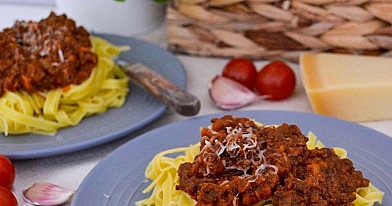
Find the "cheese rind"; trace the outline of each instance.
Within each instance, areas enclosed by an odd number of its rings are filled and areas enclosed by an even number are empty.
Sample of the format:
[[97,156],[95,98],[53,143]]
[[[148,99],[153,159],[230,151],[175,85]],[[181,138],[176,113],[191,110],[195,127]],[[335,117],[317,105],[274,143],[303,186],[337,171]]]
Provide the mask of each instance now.
[[338,54],[322,54],[303,53],[300,59],[300,68],[302,77],[302,81],[313,110],[316,113],[335,117],[351,121],[361,122],[392,119],[392,58],[358,56]]

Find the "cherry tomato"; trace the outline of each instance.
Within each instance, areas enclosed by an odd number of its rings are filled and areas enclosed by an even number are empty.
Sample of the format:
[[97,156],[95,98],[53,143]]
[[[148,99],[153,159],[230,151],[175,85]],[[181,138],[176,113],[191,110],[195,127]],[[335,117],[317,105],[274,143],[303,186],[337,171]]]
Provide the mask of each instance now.
[[283,99],[289,96],[293,93],[295,86],[296,82],[295,75],[292,69],[288,65],[283,62],[279,61],[272,61],[261,69],[258,73],[255,82],[255,89],[262,95],[270,95],[269,99],[274,100],[278,100]]
[[223,76],[234,80],[240,83],[253,91],[255,78],[256,78],[257,70],[254,64],[251,60],[244,58],[234,58],[228,62],[224,68],[222,75]]
[[3,187],[10,189],[11,189],[13,184],[15,180],[15,169],[11,161],[5,156],[0,154],[0,186]]
[[18,204],[16,198],[12,192],[8,189],[0,186],[0,205],[3,206],[17,206]]

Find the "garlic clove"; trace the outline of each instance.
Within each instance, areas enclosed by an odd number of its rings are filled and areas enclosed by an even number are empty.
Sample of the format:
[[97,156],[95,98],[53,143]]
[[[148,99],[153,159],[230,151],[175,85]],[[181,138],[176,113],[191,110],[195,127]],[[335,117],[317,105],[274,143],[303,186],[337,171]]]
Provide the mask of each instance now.
[[219,108],[227,110],[237,109],[255,102],[266,98],[266,96],[261,96],[250,90],[246,87],[239,83],[231,79],[221,76],[217,76],[210,82],[209,89],[209,93],[210,97]]
[[39,183],[35,183],[27,189],[23,191],[23,197],[24,201],[30,204],[35,205],[43,206],[56,205],[60,205],[65,203],[72,199],[72,198],[76,191],[74,190],[68,190],[56,185],[49,183],[41,182],[37,182]]

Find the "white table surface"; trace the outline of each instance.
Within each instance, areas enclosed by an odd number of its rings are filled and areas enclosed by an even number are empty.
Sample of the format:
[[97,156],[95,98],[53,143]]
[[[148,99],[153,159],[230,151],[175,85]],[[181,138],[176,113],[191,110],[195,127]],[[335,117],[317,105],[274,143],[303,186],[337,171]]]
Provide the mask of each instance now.
[[[13,188],[13,192],[17,197],[19,205],[29,205],[22,200],[21,195],[22,191],[34,183],[41,181],[53,183],[69,189],[77,189],[81,182],[101,159],[121,145],[135,137],[145,132],[163,125],[189,118],[178,115],[168,110],[161,118],[141,130],[104,145],[81,151],[50,157],[36,159],[20,160],[13,161],[16,171],[16,180]],[[176,55],[184,66],[188,76],[187,91],[193,94],[199,98],[201,102],[201,108],[200,112],[197,116],[220,112],[213,104],[208,95],[208,84],[211,79],[222,71],[223,66],[227,63],[228,59],[194,57],[181,55]],[[15,20],[39,20],[46,17],[51,10],[55,11],[55,6],[51,5],[24,5],[13,3],[5,3],[0,1],[0,29],[12,26]],[[307,112],[312,112],[311,108],[299,78],[298,65],[288,63],[294,68],[298,78],[297,85],[294,95],[286,100],[274,102],[266,101],[243,108],[243,110],[285,110]],[[136,37],[140,39],[145,40],[163,47],[167,45],[165,34],[166,27],[165,24],[156,30]],[[362,125],[379,131],[392,137],[392,121],[373,122],[361,123]],[[257,61],[256,64],[259,69],[267,61]]]

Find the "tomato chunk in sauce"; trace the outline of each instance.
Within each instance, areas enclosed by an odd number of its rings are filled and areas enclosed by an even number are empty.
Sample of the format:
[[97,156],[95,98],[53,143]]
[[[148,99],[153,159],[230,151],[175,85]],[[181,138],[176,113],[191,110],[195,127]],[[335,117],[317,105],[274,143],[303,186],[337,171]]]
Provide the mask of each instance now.
[[12,28],[7,28],[0,32],[0,96],[7,91],[25,91],[30,93],[66,87],[71,84],[79,84],[85,80],[90,76],[92,69],[96,66],[98,59],[97,55],[91,52],[91,43],[89,37],[89,33],[81,26],[78,27],[74,21],[65,15],[57,15],[52,12],[48,17],[37,22],[31,21],[16,21]]
[[336,155],[332,149],[326,148],[310,150],[306,148],[307,137],[303,135],[297,126],[285,124],[275,127],[265,127],[256,125],[253,121],[247,118],[241,118],[228,115],[221,118],[212,119],[211,127],[201,129],[201,151],[194,161],[181,164],[178,172],[180,179],[177,189],[187,193],[196,200],[198,206],[211,205],[253,205],[262,201],[267,201],[275,205],[289,206],[294,205],[352,205],[356,197],[356,188],[369,186],[369,180],[364,178],[361,172],[356,170],[349,158],[342,159]]

